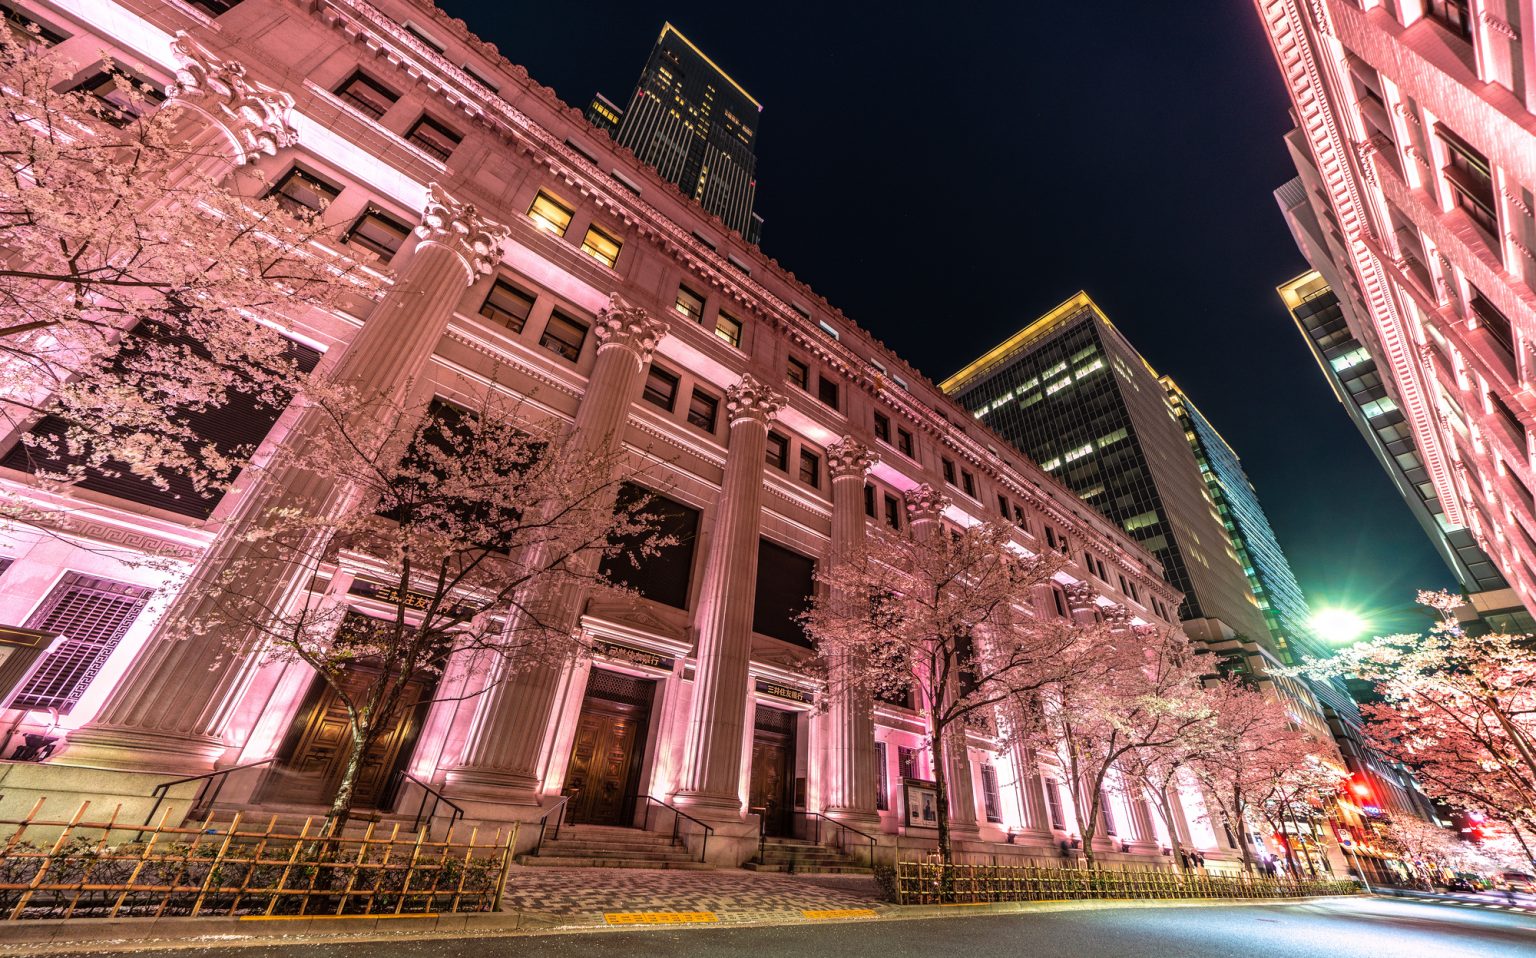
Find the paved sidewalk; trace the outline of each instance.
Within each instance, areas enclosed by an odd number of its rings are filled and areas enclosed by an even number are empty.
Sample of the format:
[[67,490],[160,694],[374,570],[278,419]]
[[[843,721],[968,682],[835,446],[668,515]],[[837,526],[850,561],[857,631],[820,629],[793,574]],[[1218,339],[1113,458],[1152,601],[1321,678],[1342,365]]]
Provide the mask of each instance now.
[[[878,916],[892,907],[880,899],[874,880],[866,876],[804,876],[731,870],[695,871],[537,867],[515,867],[509,875],[503,905],[563,928],[613,924],[728,923]],[[650,916],[646,918],[615,918],[619,916]]]

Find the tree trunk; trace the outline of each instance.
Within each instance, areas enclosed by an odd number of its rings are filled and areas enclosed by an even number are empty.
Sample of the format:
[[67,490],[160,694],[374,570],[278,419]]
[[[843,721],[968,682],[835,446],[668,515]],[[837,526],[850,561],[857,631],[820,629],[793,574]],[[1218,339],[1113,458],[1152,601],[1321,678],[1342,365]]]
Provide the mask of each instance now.
[[351,737],[351,750],[344,773],[332,798],[325,822],[328,833],[333,836],[339,836],[349,821],[355,798],[356,783],[372,737],[372,728],[368,722],[356,718],[349,722]]
[[953,857],[949,824],[949,802],[947,792],[946,755],[943,740],[943,731],[937,724],[937,717],[933,716],[934,730],[930,736],[930,746],[933,760],[936,790],[936,807],[938,835],[938,845],[941,862],[940,901],[949,901],[953,896]]
[[1183,851],[1182,844],[1176,824],[1171,801],[1168,797],[1166,789],[1152,789],[1147,790],[1152,792],[1155,806],[1167,830],[1172,847],[1170,850],[1176,863],[1175,867],[1181,873],[1185,873],[1189,870],[1187,866],[1187,859]]

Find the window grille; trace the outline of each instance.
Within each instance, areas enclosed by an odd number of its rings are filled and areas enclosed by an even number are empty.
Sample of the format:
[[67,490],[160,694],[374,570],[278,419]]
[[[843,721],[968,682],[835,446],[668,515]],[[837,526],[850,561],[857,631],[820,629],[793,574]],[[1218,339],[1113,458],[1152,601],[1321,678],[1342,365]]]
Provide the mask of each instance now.
[[38,709],[55,708],[67,715],[85,692],[152,594],[150,589],[71,572],[65,575],[25,627],[65,637],[65,641],[56,652],[49,654],[13,702],[13,707]]

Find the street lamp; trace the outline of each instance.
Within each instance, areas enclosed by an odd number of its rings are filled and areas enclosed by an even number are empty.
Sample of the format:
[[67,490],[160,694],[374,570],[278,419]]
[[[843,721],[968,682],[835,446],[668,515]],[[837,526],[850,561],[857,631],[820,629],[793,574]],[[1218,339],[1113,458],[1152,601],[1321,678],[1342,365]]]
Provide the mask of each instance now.
[[1343,645],[1355,641],[1366,631],[1367,623],[1356,613],[1343,609],[1323,609],[1315,613],[1311,619],[1312,631],[1320,638],[1332,644]]

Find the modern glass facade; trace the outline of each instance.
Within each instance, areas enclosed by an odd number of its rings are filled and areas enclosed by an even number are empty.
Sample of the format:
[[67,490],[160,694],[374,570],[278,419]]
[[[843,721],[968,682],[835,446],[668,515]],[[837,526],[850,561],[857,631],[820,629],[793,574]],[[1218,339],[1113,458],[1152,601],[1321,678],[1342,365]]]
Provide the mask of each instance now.
[[1184,428],[1209,492],[1224,525],[1269,629],[1273,653],[1286,665],[1296,664],[1303,655],[1321,656],[1326,653],[1309,631],[1309,606],[1236,452],[1229,445],[1169,376],[1161,379],[1169,395],[1171,405]]

